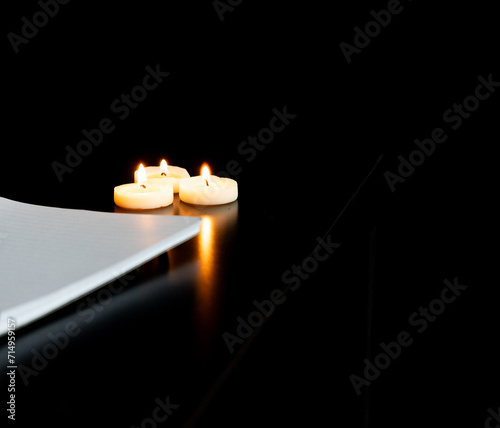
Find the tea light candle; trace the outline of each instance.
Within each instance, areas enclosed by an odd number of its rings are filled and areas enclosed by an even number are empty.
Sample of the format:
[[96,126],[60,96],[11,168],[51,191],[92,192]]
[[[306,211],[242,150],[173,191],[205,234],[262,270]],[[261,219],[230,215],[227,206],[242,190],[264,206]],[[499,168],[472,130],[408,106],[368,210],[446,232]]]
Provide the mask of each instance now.
[[145,172],[144,166],[140,164],[137,176],[138,182],[118,186],[114,188],[114,200],[115,204],[122,208],[131,209],[154,209],[168,206],[172,204],[173,200],[173,185],[169,183],[159,186],[148,183]]
[[[162,186],[168,184],[172,184],[174,193],[179,193],[179,180],[185,178],[189,178],[190,176],[186,169],[174,166],[167,165],[167,161],[162,160],[159,167],[157,166],[150,166],[145,168],[146,178],[147,176],[148,183],[158,186]],[[134,176],[134,180],[137,184],[138,180],[138,171],[135,171]]]
[[237,182],[232,179],[210,175],[209,167],[205,165],[202,169],[201,175],[180,180],[179,187],[179,197],[182,202],[198,205],[217,205],[226,204],[235,201],[238,197],[238,189]]

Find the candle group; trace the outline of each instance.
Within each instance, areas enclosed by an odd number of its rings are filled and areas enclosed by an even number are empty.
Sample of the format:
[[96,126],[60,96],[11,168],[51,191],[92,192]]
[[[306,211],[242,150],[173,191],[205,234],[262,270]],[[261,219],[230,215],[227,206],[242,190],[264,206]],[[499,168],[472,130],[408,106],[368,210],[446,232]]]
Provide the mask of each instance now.
[[238,186],[235,180],[211,175],[208,166],[203,166],[200,176],[191,177],[186,169],[169,165],[163,160],[159,166],[145,167],[141,164],[138,170],[134,172],[134,183],[116,186],[114,190],[114,201],[117,206],[127,209],[155,209],[169,206],[173,203],[174,193],[179,193],[179,199],[185,203],[204,206],[226,204],[235,201],[238,197]]

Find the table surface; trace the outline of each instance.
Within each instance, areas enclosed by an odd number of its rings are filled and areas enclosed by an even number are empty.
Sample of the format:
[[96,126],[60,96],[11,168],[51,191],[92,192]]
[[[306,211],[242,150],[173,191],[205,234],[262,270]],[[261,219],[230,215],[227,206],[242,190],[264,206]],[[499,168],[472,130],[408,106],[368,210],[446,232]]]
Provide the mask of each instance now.
[[[405,426],[483,426],[499,408],[498,294],[495,247],[497,226],[498,162],[492,151],[499,139],[498,112],[497,16],[488,4],[401,2],[402,10],[364,47],[357,30],[376,31],[375,14],[389,4],[336,3],[334,13],[314,4],[254,1],[250,2],[153,2],[59,3],[58,13],[15,51],[8,36],[5,42],[4,127],[1,197],[40,205],[113,212],[113,187],[131,181],[139,162],[156,166],[162,157],[195,175],[204,161],[217,173],[224,170],[239,182],[239,201],[229,205],[202,209],[178,202],[155,215],[192,215],[203,217],[200,235],[133,271],[119,280],[16,332],[17,342],[16,410],[18,426],[106,427],[137,426],[227,427],[284,426],[398,427]],[[69,153],[107,118],[117,127],[78,161],[74,159],[60,181],[54,170],[54,162],[67,165]],[[8,4],[6,33],[22,34],[24,18],[30,22],[42,6],[36,1]],[[124,108],[127,94],[142,98],[141,86],[149,69],[171,73],[141,101]],[[7,342],[0,339],[0,388],[7,398]],[[283,301],[260,323],[257,305],[265,312],[270,300]],[[341,47],[342,41],[356,47],[348,61]],[[441,128],[447,141],[431,144]],[[230,4],[222,20],[215,7]],[[426,157],[415,151],[425,143]],[[397,175],[394,189],[388,184]]]
[[[170,426],[281,426],[294,421],[313,426],[350,420],[350,426],[362,426],[367,417],[374,426],[390,412],[392,421],[413,411],[416,424],[431,418],[460,417],[473,419],[481,408],[471,404],[489,402],[484,378],[494,379],[498,354],[493,339],[499,320],[493,301],[494,290],[479,282],[475,258],[478,236],[454,230],[470,213],[469,209],[456,213],[457,193],[465,190],[449,186],[422,195],[418,186],[412,204],[397,202],[386,191],[382,160],[376,159],[370,168],[359,175],[358,187],[342,201],[309,202],[284,210],[282,201],[242,187],[238,202],[215,207],[198,207],[180,202],[177,196],[172,207],[149,212],[156,215],[190,215],[203,217],[199,236],[164,254],[105,287],[34,324],[18,331],[16,353],[19,366],[17,397],[21,421],[82,426],[146,426],[159,402],[171,402]],[[382,351],[382,343],[393,344],[406,331],[414,342],[357,394],[351,376],[363,376],[365,357],[373,362]],[[449,303],[435,324],[420,315],[410,324],[411,315],[440,297],[447,278],[452,284],[455,280],[470,287],[456,303]],[[268,312],[270,296],[280,297],[271,314],[258,315],[256,303]],[[461,415],[455,408],[458,402],[464,409]]]

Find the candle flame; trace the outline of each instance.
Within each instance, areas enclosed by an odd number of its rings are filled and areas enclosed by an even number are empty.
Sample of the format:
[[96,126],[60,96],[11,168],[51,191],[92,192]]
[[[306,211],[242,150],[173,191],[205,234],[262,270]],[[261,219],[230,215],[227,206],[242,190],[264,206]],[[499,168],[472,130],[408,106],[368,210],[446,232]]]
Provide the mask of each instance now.
[[163,159],[160,164],[161,175],[163,176],[167,176],[168,174],[168,167],[167,163],[165,159]]
[[209,178],[211,174],[211,172],[207,164],[202,165],[201,174],[202,178],[205,180],[207,187],[209,184]]
[[146,177],[146,173],[143,164],[141,163],[138,170],[138,177],[137,181],[140,188],[146,188],[147,179]]

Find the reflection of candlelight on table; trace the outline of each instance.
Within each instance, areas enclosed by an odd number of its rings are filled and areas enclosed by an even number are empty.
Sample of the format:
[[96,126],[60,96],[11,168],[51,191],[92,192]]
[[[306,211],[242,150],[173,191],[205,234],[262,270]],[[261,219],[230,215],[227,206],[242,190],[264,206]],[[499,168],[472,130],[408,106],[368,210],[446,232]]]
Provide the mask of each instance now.
[[202,271],[205,277],[212,277],[213,261],[214,263],[212,249],[214,238],[214,223],[213,219],[209,216],[203,216],[201,226],[199,237],[198,253],[201,263]]
[[206,323],[210,324],[210,320],[214,320],[213,312],[216,311],[217,301],[217,284],[213,283],[214,274],[216,269],[215,264],[213,244],[214,244],[214,223],[212,218],[208,216],[203,216],[201,226],[200,233],[198,239],[198,255],[200,262],[200,276],[196,290],[196,312],[195,316],[202,319],[201,328]]
[[202,217],[200,233],[195,239],[187,242],[181,247],[172,250],[169,254],[170,265],[173,270],[185,261],[185,251],[191,251],[199,262],[199,268],[196,273],[195,310],[194,316],[196,329],[202,344],[205,349],[213,344],[217,337],[217,327],[222,311],[222,306],[226,276],[226,272],[222,271],[222,266],[227,266],[228,252],[236,230],[238,213],[238,201],[229,204],[217,206],[195,206],[179,202],[178,207],[178,215]]
[[[194,238],[168,251],[168,272],[172,275],[189,273],[185,279],[195,285],[194,323],[202,352],[208,352],[219,336],[218,328],[219,320],[223,312],[223,300],[227,278],[226,266],[228,266],[227,259],[231,255],[230,248],[237,228],[238,210],[238,201],[222,205],[210,206],[193,205],[182,202],[178,195],[174,195],[172,206],[146,212],[155,215],[170,215],[193,216],[202,218],[200,233]],[[115,206],[115,212],[124,213],[144,213],[144,210],[135,210],[125,209]],[[155,268],[161,269],[165,268],[155,262],[154,267],[151,263],[149,271]]]

